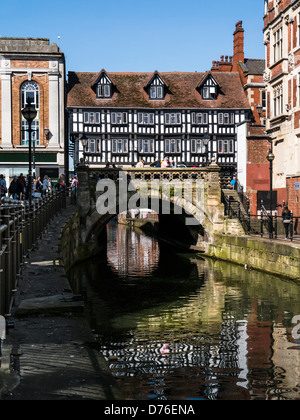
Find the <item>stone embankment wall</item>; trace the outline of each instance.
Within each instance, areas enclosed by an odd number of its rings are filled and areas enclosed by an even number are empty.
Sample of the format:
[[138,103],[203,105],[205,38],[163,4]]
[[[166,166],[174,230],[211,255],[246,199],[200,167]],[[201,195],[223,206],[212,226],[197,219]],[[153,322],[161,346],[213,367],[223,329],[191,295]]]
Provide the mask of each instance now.
[[206,255],[221,260],[231,262],[242,265],[245,265],[248,270],[252,268],[295,280],[300,281],[300,247],[290,242],[285,243],[256,237],[242,236],[216,235],[214,244],[208,244]]
[[90,257],[87,247],[82,244],[80,218],[78,212],[75,212],[73,216],[68,220],[62,228],[61,233],[60,243],[61,251],[61,257],[66,273],[70,272],[69,271],[74,265],[83,261]]

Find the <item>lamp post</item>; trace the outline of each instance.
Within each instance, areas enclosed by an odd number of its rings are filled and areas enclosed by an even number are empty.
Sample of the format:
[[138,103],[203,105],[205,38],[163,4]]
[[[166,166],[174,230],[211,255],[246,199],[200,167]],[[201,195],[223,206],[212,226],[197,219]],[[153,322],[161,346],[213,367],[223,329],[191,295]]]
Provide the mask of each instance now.
[[31,206],[32,198],[32,152],[31,148],[32,138],[32,123],[34,119],[35,119],[37,115],[37,111],[32,103],[30,98],[29,99],[28,97],[27,104],[23,110],[22,109],[22,114],[25,119],[28,123],[29,143],[29,163],[28,184],[28,189],[29,193],[28,194],[30,206]]
[[210,139],[210,137],[207,132],[206,132],[204,136],[203,137],[203,144],[205,147],[206,164],[207,167],[208,165],[208,146]]
[[86,135],[84,134],[83,134],[80,139],[82,141],[83,147],[83,158],[85,164],[85,152],[88,145],[88,139]]
[[270,221],[269,236],[271,240],[273,237],[273,216],[272,212],[273,208],[273,162],[275,158],[275,156],[270,148],[268,155],[267,156],[267,160],[269,161],[270,165]]

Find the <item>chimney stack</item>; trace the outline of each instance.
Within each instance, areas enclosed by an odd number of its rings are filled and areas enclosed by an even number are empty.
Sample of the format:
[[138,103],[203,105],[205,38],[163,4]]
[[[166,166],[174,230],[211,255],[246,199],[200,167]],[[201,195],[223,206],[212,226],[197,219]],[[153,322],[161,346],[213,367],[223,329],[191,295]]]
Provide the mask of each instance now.
[[244,30],[242,26],[242,21],[238,21],[240,22],[237,22],[235,31],[233,35],[234,35],[234,45],[233,66],[233,71],[238,71],[238,62],[240,62],[244,63],[244,58],[245,60],[244,53]]

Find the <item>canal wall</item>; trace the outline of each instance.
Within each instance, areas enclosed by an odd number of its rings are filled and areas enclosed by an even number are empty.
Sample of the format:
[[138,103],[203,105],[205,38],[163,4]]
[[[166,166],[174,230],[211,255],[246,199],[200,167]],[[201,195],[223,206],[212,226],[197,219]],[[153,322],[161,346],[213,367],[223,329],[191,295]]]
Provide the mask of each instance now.
[[249,269],[253,269],[262,271],[298,281],[300,282],[300,246],[291,242],[275,240],[271,240],[258,237],[221,235],[215,235],[215,242],[207,245],[207,249],[203,255],[217,259],[230,262],[244,266]]

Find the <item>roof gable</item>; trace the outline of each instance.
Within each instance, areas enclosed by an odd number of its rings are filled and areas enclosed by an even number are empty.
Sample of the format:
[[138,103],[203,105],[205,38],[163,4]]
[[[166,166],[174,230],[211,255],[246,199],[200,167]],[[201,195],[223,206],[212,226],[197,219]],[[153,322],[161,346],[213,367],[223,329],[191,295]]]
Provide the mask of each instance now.
[[93,88],[95,88],[99,83],[104,84],[113,84],[112,80],[111,79],[108,75],[106,71],[103,68],[98,74],[96,78],[93,82],[91,86]]

